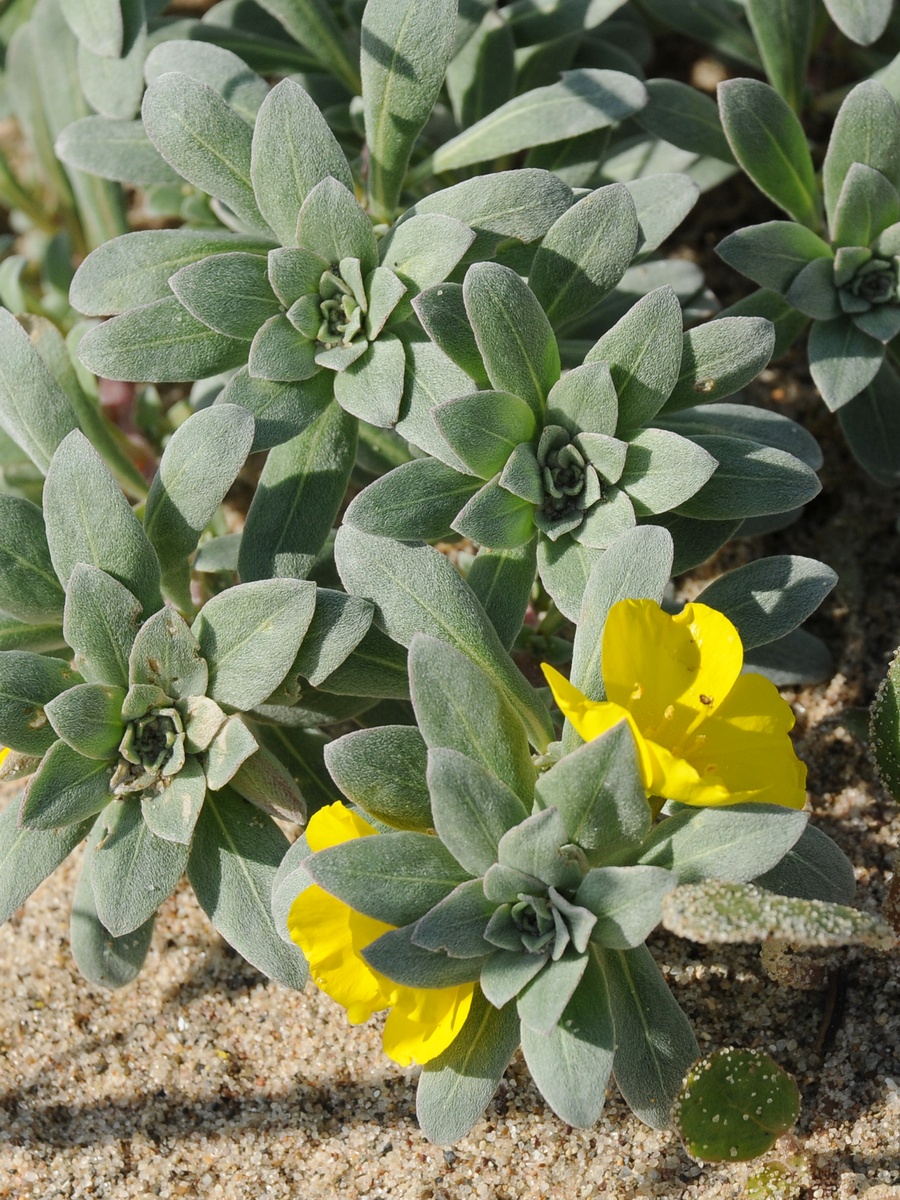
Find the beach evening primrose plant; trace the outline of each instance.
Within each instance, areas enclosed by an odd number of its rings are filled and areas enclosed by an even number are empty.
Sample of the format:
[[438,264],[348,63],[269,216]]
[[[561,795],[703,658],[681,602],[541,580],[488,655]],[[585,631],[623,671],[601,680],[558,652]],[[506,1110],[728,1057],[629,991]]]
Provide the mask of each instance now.
[[[474,985],[469,982],[445,989],[401,987],[369,966],[362,953],[367,946],[393,927],[356,911],[315,884],[300,894],[291,908],[287,923],[293,940],[303,949],[314,983],[346,1008],[351,1024],[363,1023],[375,1012],[390,1008],[383,1036],[384,1053],[400,1065],[423,1064],[441,1053],[459,1033],[469,1013]],[[319,810],[311,819],[304,834],[310,850],[315,852],[378,832],[371,824],[340,802]]]
[[801,809],[805,802],[806,767],[797,757],[787,733],[794,724],[793,712],[770,681],[755,673],[742,674],[743,650],[737,628],[720,612],[701,603],[688,604],[678,615],[667,614],[653,600],[622,600],[609,611],[603,634],[602,674],[607,700],[591,701],[550,665],[541,665],[562,713],[585,741],[591,741],[625,719],[637,745],[640,774],[646,793],[692,805],[733,804],[750,800]]

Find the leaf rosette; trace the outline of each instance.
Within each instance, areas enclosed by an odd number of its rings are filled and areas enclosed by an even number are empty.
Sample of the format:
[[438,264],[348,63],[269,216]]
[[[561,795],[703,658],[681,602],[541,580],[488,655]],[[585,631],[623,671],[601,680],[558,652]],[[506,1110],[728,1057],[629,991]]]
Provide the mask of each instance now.
[[[375,978],[381,996],[367,1011],[395,1002],[404,989],[424,998],[416,1010],[435,1014],[397,1053],[386,1031],[385,1049],[400,1061],[425,1063],[418,1092],[418,1115],[428,1137],[445,1144],[463,1136],[479,1116],[519,1044],[535,1080],[553,1110],[566,1122],[586,1127],[598,1118],[611,1076],[640,1119],[663,1128],[697,1048],[693,1034],[644,943],[680,892],[716,882],[719,907],[710,931],[690,931],[691,937],[753,940],[757,933],[744,914],[748,899],[764,890],[770,922],[779,908],[793,935],[814,943],[823,925],[856,940],[833,914],[849,912],[829,900],[798,906],[793,879],[814,890],[819,873],[796,865],[844,861],[834,844],[816,834],[810,851],[804,813],[785,807],[745,802],[711,808],[669,807],[654,819],[632,734],[624,720],[578,748],[532,761],[524,727],[497,685],[463,653],[421,633],[411,640],[409,678],[419,728],[383,727],[346,735],[328,746],[328,768],[369,834],[316,846],[316,817],[307,843],[291,848],[276,881],[272,902],[312,961],[316,981],[363,1020],[367,1012],[351,1008],[362,980]],[[403,769],[390,786],[400,737],[407,744]],[[463,1012],[455,999],[466,984],[474,988]],[[809,908],[809,930],[797,918]]]

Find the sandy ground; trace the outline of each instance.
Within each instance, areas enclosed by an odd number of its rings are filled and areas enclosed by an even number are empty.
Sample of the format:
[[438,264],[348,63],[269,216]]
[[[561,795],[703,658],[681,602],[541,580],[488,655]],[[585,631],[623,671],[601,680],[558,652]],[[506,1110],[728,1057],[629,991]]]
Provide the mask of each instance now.
[[[571,1130],[548,1111],[517,1058],[483,1120],[452,1150],[432,1146],[419,1134],[414,1115],[415,1071],[401,1071],[381,1055],[378,1024],[351,1030],[338,1006],[313,990],[296,995],[264,980],[219,940],[186,888],[164,905],[147,965],[136,983],[116,994],[93,989],[78,977],[67,946],[68,908],[77,866],[74,860],[52,877],[0,933],[0,1112],[0,1196],[39,1200],[55,1197],[205,1197],[344,1200],[530,1200],[538,1198],[742,1197],[751,1166],[704,1168],[685,1157],[674,1136],[645,1129],[612,1091],[602,1121],[590,1131]],[[900,1143],[900,956],[853,952],[840,955],[826,988],[806,993],[777,986],[765,973],[753,947],[720,953],[662,936],[652,944],[705,1049],[736,1043],[765,1049],[795,1075],[804,1099],[796,1138],[783,1140],[771,1157],[799,1159],[806,1174],[805,1198],[900,1197]],[[814,820],[845,849],[857,869],[860,905],[878,911],[883,901],[900,835],[897,807],[881,791],[856,730],[900,635],[900,550],[894,498],[868,482],[832,435],[830,419],[809,395],[797,360],[762,385],[757,399],[800,413],[827,444],[826,491],[790,531],[729,550],[717,570],[764,552],[808,553],[833,564],[842,583],[810,626],[830,644],[836,676],[819,687],[788,693],[798,716],[798,750],[807,761]]]

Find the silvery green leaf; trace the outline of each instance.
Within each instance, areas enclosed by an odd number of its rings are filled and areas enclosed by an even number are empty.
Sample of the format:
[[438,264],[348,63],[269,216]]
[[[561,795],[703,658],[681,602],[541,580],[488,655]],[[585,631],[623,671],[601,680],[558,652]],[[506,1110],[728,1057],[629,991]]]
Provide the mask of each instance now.
[[483,875],[497,859],[498,843],[505,833],[526,818],[527,812],[520,798],[491,772],[464,754],[452,749],[433,748],[428,751],[428,780],[434,826],[438,835],[463,868],[477,876]]
[[10,617],[0,616],[0,650],[25,649],[40,653],[65,649],[65,641],[58,623],[29,625]]
[[618,400],[609,367],[606,362],[590,361],[569,371],[554,385],[548,397],[546,423],[559,425],[573,433],[601,434],[608,437],[615,433],[618,415]]
[[544,706],[510,660],[501,641],[477,599],[445,557],[429,547],[403,544],[371,536],[345,525],[338,532],[335,547],[336,564],[348,591],[372,600],[389,636],[407,646],[419,631],[447,642],[466,655],[492,680],[527,729],[529,739],[542,749],[552,736],[552,727]]
[[585,589],[593,567],[602,555],[603,551],[580,544],[566,534],[554,542],[545,537],[539,537],[537,547],[537,565],[540,578],[561,612],[571,621],[577,621]]
[[[277,20],[298,43],[319,63],[342,80],[352,93],[358,93],[360,85],[358,68],[337,18],[327,0],[261,0],[260,7]],[[254,13],[253,22],[257,22],[258,18]]]
[[671,144],[699,155],[707,155],[728,163],[733,162],[734,158],[723,130],[715,102],[696,88],[674,79],[659,78],[649,80],[646,84],[648,99],[636,118],[638,124]]
[[220,593],[208,601],[191,627],[209,667],[208,695],[217,702],[245,711],[260,703],[275,690],[291,667],[312,617],[315,600],[315,584],[293,579],[269,579],[237,585]]
[[617,123],[640,109],[646,101],[646,91],[638,79],[620,72],[587,68],[564,72],[559,82],[529,91],[507,102],[439,148],[432,157],[432,170],[437,173],[495,159],[536,145],[571,137]]
[[77,54],[78,78],[86,100],[101,115],[115,119],[131,119],[139,110],[144,89],[143,66],[147,51],[147,32],[143,9],[143,0],[125,0],[123,7],[126,12],[130,9],[138,27],[121,57],[112,58],[96,53],[83,42],[79,44]]
[[244,463],[253,442],[253,419],[244,408],[231,404],[221,404],[196,412],[176,430],[168,442],[147,498],[144,517],[144,529],[156,549],[167,590],[174,588],[177,599],[189,594],[187,558],[196,548],[201,534],[213,517]]
[[495,1093],[505,1070],[519,1044],[520,1028],[514,1005],[509,1004],[499,1011],[491,1006],[477,987],[473,993],[470,1011],[463,1028],[447,1049],[424,1066],[419,1080],[416,1105],[417,1118],[424,1133],[432,1142],[445,1145],[454,1143],[464,1136],[477,1121]]
[[611,949],[623,950],[640,946],[661,921],[663,898],[677,885],[676,877],[668,870],[646,866],[596,867],[585,876],[575,896],[575,903],[596,914],[598,919],[591,933],[592,942]]
[[202,907],[220,934],[254,966],[269,977],[297,990],[303,989],[308,976],[305,960],[294,947],[285,944],[273,922],[269,901],[277,869],[288,848],[288,841],[273,820],[227,789],[207,796],[195,830],[187,867],[188,877]]
[[900,220],[900,197],[895,186],[878,170],[855,161],[850,167],[839,193],[833,222],[832,241],[836,246],[869,247],[883,231]]
[[479,543],[494,548],[517,548],[525,545],[533,539],[535,530],[535,515],[533,502],[516,496],[511,488],[503,485],[503,475],[498,475],[481,487],[459,513],[452,525],[454,530]]
[[186,180],[228,206],[247,231],[267,236],[271,229],[258,210],[251,180],[251,128],[211,87],[180,72],[168,72],[149,86],[144,97],[142,112],[145,129],[162,157]]
[[282,312],[282,307],[269,282],[267,259],[245,251],[213,255],[182,268],[170,277],[169,286],[183,306],[196,318],[212,329],[229,337],[251,341],[260,327],[272,317]]
[[456,516],[481,485],[481,481],[469,475],[463,475],[434,458],[425,457],[405,463],[377,479],[356,496],[345,513],[346,522],[370,533],[406,540],[413,539],[439,540],[449,535]]
[[559,377],[560,367],[558,347],[551,327],[544,312],[533,293],[515,272],[494,263],[479,263],[467,272],[463,287],[464,302],[491,384],[500,391],[507,391],[523,399],[538,417],[543,415],[548,393]]
[[456,0],[368,0],[361,22],[361,72],[366,141],[369,153],[369,190],[377,216],[390,219],[397,205],[413,146],[436,102],[456,40]]
[[622,184],[609,184],[585,196],[564,213],[548,231],[537,250],[529,277],[530,286],[553,326],[564,325],[578,319],[594,308],[619,281],[632,260],[638,243],[639,229],[634,203],[628,190]]
[[395,828],[426,832],[433,828],[430,797],[426,780],[427,748],[416,727],[387,725],[352,732],[329,743],[325,750],[325,761],[335,782],[345,796],[376,818]]
[[382,265],[397,274],[406,285],[418,292],[438,284],[449,275],[473,242],[475,234],[471,228],[455,218],[437,213],[421,213],[392,227],[381,241],[379,251]]
[[368,311],[365,323],[366,334],[370,341],[378,337],[381,333],[389,319],[395,323],[402,319],[402,314],[410,315],[405,305],[400,306],[400,302],[410,289],[393,270],[384,265],[375,268],[365,281],[365,288],[368,295]]
[[537,1033],[525,1022],[522,1026],[522,1048],[526,1063],[541,1093],[561,1120],[578,1128],[588,1128],[596,1122],[603,1108],[615,1050],[615,1032],[604,975],[595,957],[589,954],[584,974],[566,1006],[558,1023],[548,1034]]
[[766,77],[795,111],[800,111],[803,102],[806,75],[814,30],[815,6],[808,0],[778,0],[774,4],[769,0],[748,0],[747,15],[755,41],[763,61]]
[[859,329],[885,344],[891,342],[900,332],[900,312],[893,306],[883,305],[864,312],[854,314],[852,319]]
[[317,588],[314,614],[292,669],[317,687],[342,664],[350,653],[356,648],[371,626],[373,609],[369,602],[331,589]]
[[188,847],[156,837],[145,824],[139,806],[130,799],[108,803],[103,815],[103,831],[95,849],[92,864],[92,880],[97,913],[102,924],[116,937],[134,932],[151,917],[158,907],[172,893],[183,873],[188,859]]
[[825,0],[825,6],[833,21],[846,36],[860,45],[866,46],[876,41],[884,31],[890,19],[892,7],[888,0]]
[[536,570],[536,538],[521,547],[494,550],[486,547],[481,548],[467,575],[467,582],[485,610],[504,645],[510,649],[521,630],[534,582]]
[[833,260],[824,258],[818,258],[806,264],[795,277],[785,294],[786,301],[806,316],[822,321],[829,321],[841,316],[842,308],[835,285]]
[[141,798],[141,810],[144,822],[152,833],[163,840],[189,846],[207,791],[207,781],[203,770],[196,758],[188,758],[178,773],[166,779],[164,787],[155,793],[145,793]]
[[464,128],[470,126],[500,104],[510,99],[515,93],[516,74],[515,67],[515,42],[509,22],[487,5],[474,5],[473,19],[484,16],[462,45],[457,39],[457,51],[447,67],[446,84],[457,127]]
[[70,302],[78,311],[93,316],[117,315],[133,308],[171,297],[168,280],[179,269],[210,257],[234,253],[255,254],[263,259],[272,242],[262,238],[223,231],[185,228],[174,230],[144,230],[115,238],[94,250],[77,269],[71,285]]
[[423,327],[434,342],[457,364],[461,367],[480,388],[486,389],[491,386],[465,309],[462,286],[455,283],[442,283],[420,293],[413,301],[413,307]]
[[125,27],[122,0],[60,0],[59,7],[68,25],[79,40],[91,48],[95,54],[115,58],[120,56],[125,48]]
[[249,68],[244,60],[223,47],[198,39],[181,39],[171,36],[155,45],[148,55],[143,69],[148,86],[154,83],[167,72],[181,72],[211,87],[251,126],[270,89],[263,78]]
[[570,949],[557,961],[549,961],[530,983],[520,993],[517,1000],[517,1009],[523,1028],[523,1040],[525,1028],[545,1037],[555,1028],[585,972],[589,957],[587,953],[577,954]]
[[832,568],[816,560],[793,555],[779,555],[761,559],[726,573],[708,585],[697,597],[697,601],[722,611],[736,626],[745,650],[773,641],[792,631],[817,609],[838,580]]
[[268,255],[268,272],[272,288],[287,309],[291,309],[302,296],[312,297],[315,303],[319,303],[318,296],[321,276],[331,265],[324,258],[303,247],[288,246],[271,250]]
[[439,988],[454,987],[477,980],[486,951],[479,957],[452,956],[423,949],[412,940],[414,924],[385,933],[362,949],[361,953],[366,962],[379,973],[406,987],[420,988]]
[[653,525],[660,526],[668,531],[674,543],[674,555],[671,574],[676,575],[693,568],[705,562],[733,537],[743,523],[739,518],[728,521],[704,520],[681,516],[676,513],[663,513],[652,518]]
[[176,706],[183,719],[185,736],[185,748],[188,754],[194,754],[206,750],[215,735],[226,720],[226,714],[215,702],[204,696],[189,696]]
[[[804,131],[796,115],[778,93],[767,84],[751,79],[731,79],[721,84],[718,89],[719,110],[723,127],[735,158],[761,191],[802,225],[814,230],[821,224],[819,196],[812,159]],[[829,220],[833,211],[826,198]]]
[[535,877],[548,886],[567,889],[577,887],[583,873],[576,857],[570,850],[571,838],[560,814],[556,808],[549,808],[535,813],[504,834],[498,844],[498,860],[501,865]]
[[357,646],[338,667],[321,681],[326,692],[349,696],[368,696],[409,700],[409,689],[406,651],[373,623]]
[[660,970],[645,945],[629,950],[597,950],[607,985],[616,1039],[613,1070],[616,1083],[628,1105],[640,1120],[654,1128],[664,1129],[669,1127],[671,1107],[689,1068],[699,1055],[699,1049],[688,1021],[672,995]]
[[24,497],[2,494],[0,498],[0,610],[22,621],[36,623],[48,622],[61,618],[66,596],[54,574],[41,509]]
[[501,470],[515,447],[523,442],[531,442],[536,435],[537,427],[533,412],[524,401],[511,394],[487,390],[442,403],[433,409],[433,418],[443,436],[468,469],[483,480],[488,480]]
[[102,817],[93,827],[81,867],[78,883],[73,897],[69,933],[72,956],[81,974],[93,985],[113,989],[127,985],[138,975],[148,953],[155,923],[155,913],[137,929],[120,937],[114,937],[102,924],[96,911],[91,870],[94,846],[102,830]]
[[289,728],[282,725],[266,724],[254,721],[253,732],[258,742],[278,757],[279,761],[288,768],[301,790],[311,811],[333,802],[337,796],[336,790],[324,766],[323,750],[328,738],[317,729]]
[[744,661],[745,669],[762,675],[779,687],[813,684],[823,682],[831,678],[834,673],[834,659],[827,645],[819,638],[801,628],[746,653]]
[[114,767],[110,762],[82,756],[63,741],[57,741],[48,750],[26,788],[19,816],[19,823],[24,828],[45,831],[83,822],[106,807],[112,798],[109,786]]
[[151,683],[138,683],[129,686],[122,708],[122,716],[126,722],[138,719],[146,715],[154,708],[168,707],[170,699],[162,689]]
[[[592,188],[599,182],[599,168],[605,157],[610,141],[611,129],[607,127],[576,136],[558,143],[550,143],[534,147],[528,151],[525,161],[528,167],[541,168],[554,172],[559,178],[573,188]],[[605,65],[612,67],[617,64],[610,63]]]
[[891,486],[900,479],[900,447],[898,414],[894,399],[898,385],[898,376],[886,361],[869,385],[858,395],[838,410],[838,418],[843,432],[855,456],[872,478],[884,485]]
[[496,1008],[501,1008],[514,999],[525,986],[544,968],[549,958],[549,951],[542,954],[531,954],[523,953],[519,950],[495,950],[483,965],[480,978],[481,991],[490,1003]]
[[695,435],[694,441],[712,454],[719,464],[708,483],[677,509],[680,514],[704,519],[720,520],[732,517],[748,517],[792,510],[813,498],[822,488],[814,471],[794,456],[783,451],[739,438],[711,435]]
[[834,122],[822,170],[826,213],[831,224],[835,221],[841,190],[853,163],[861,163],[877,170],[893,185],[900,185],[900,109],[890,93],[874,80],[865,80],[855,86],[845,99]]
[[308,861],[308,870],[314,881],[357,911],[394,926],[402,926],[415,922],[463,882],[470,878],[436,837],[415,832],[402,831],[349,841],[320,851]]
[[105,378],[159,382],[179,382],[204,378],[243,364],[247,357],[247,343],[215,332],[191,315],[173,295],[130,310],[90,330],[80,342],[78,354],[83,364],[93,373]]
[[85,563],[77,563],[70,576],[67,589],[63,628],[67,644],[75,651],[77,667],[88,681],[127,686],[129,681],[128,666],[131,649],[140,624],[141,604],[130,591],[110,575],[96,567]]
[[281,382],[251,377],[246,366],[234,374],[216,399],[215,404],[236,404],[246,409],[254,419],[255,427],[251,453],[276,447],[297,437],[313,423],[330,404],[333,398],[332,380],[328,372],[319,372],[306,380],[291,382]]
[[653,290],[635,304],[591,349],[585,359],[586,363],[607,362],[618,399],[618,425],[613,431],[626,438],[653,418],[668,398],[678,378],[682,355],[682,317],[680,303],[670,286]]
[[810,373],[825,402],[831,411],[839,410],[871,384],[884,361],[885,350],[881,342],[858,328],[854,322],[844,315],[832,320],[814,322],[810,332],[808,347]]
[[724,238],[716,247],[716,253],[727,263],[765,288],[784,293],[801,270],[811,262],[820,259],[832,259],[832,248],[815,233],[793,222],[779,220],[766,222],[740,229]]
[[[312,882],[305,870],[305,861],[311,853],[305,835],[300,835],[287,851],[277,870],[272,887],[271,898],[271,908],[276,930],[283,941],[289,945],[294,945],[288,925],[289,914],[294,902],[299,896]],[[294,948],[299,955],[299,946]]]
[[531,243],[541,238],[574,201],[571,188],[549,171],[533,168],[525,168],[477,176],[431,194],[420,200],[404,215],[404,220],[419,213],[440,213],[458,219],[475,231],[477,236],[468,257],[478,254],[482,258],[488,257],[502,240],[513,238],[524,243]]
[[330,403],[317,414],[301,433],[271,450],[248,513],[239,556],[239,572],[244,581],[277,577],[305,579],[319,554],[336,518],[345,495],[356,449],[356,423],[336,404]]
[[46,473],[53,454],[66,435],[77,427],[76,417],[68,398],[51,373],[25,331],[13,315],[0,307],[0,423],[5,431],[26,454],[42,473]]
[[268,94],[257,116],[253,136],[251,160],[251,176],[258,206],[264,217],[285,247],[295,245],[300,207],[313,187],[327,177],[332,177],[352,190],[352,176],[345,156],[321,112],[305,90],[291,79],[284,79]]
[[717,468],[717,460],[697,443],[670,431],[659,429],[646,429],[630,438],[624,470],[618,482],[634,503],[638,513],[642,515],[667,511],[682,504],[699,490],[711,477]]
[[756,886],[781,895],[803,899],[828,901],[842,905],[850,905],[856,890],[856,882],[853,868],[846,856],[830,838],[815,826],[807,825],[796,843],[774,867],[751,881]]
[[244,762],[257,752],[258,744],[247,726],[239,716],[232,716],[225,721],[210,743],[204,762],[204,771],[207,784],[210,790],[216,792],[223,788],[232,778]]
[[171,699],[206,695],[209,672],[196,639],[184,620],[175,609],[167,605],[145,622],[137,633],[129,656],[129,684],[149,685],[158,688]]
[[40,831],[21,828],[18,823],[20,804],[14,798],[0,814],[0,923],[7,921],[21,906],[28,897],[64,860],[83,839],[90,828],[91,821],[83,821],[53,831]]
[[335,398],[344,410],[378,427],[392,427],[399,417],[404,390],[406,358],[403,342],[391,333],[382,333],[378,340],[369,344],[368,349],[344,370],[337,372],[334,383]]
[[343,258],[351,257],[359,259],[364,276],[377,266],[377,245],[371,222],[351,191],[337,179],[326,177],[308,192],[300,208],[296,238],[297,244],[319,255],[335,268]]
[[251,378],[285,382],[303,382],[317,373],[316,354],[316,344],[300,333],[286,315],[279,312],[269,318],[256,332],[249,349],[248,370]]
[[56,450],[48,470],[44,493],[44,508],[49,549],[55,570],[62,584],[67,584],[76,564],[82,561],[101,568],[124,584],[139,599],[148,615],[160,607],[159,564],[154,550],[117,484],[83,434],[76,430],[67,436]]
[[766,941],[776,938],[790,941],[794,946],[832,947],[859,943],[877,949],[889,949],[897,944],[892,928],[877,916],[830,902],[789,897],[761,890],[750,883],[739,884],[710,881],[676,888],[665,900],[663,906],[663,925],[680,936],[696,941],[715,944]]
[[807,813],[782,807],[745,803],[732,806],[684,809],[666,818],[652,831],[641,852],[639,862],[662,867],[675,873],[679,883],[693,883],[711,879],[744,883],[772,869],[797,842],[806,826]]
[[[400,408],[400,415],[395,427],[396,434],[406,439],[422,450],[459,471],[465,471],[465,466],[440,434],[430,412],[438,403],[471,392],[472,380],[440,347],[407,326],[403,330],[402,339],[406,357],[403,395]],[[474,346],[471,330],[469,336]]]
[[66,126],[56,141],[55,152],[65,165],[114,181],[144,186],[180,184],[180,176],[161,156],[149,138],[140,120],[119,119],[95,115],[81,118]]
[[44,710],[57,735],[79,754],[87,758],[108,761],[114,757],[123,735],[122,706],[126,694],[123,688],[95,683],[77,684],[56,696],[44,705]]
[[457,958],[482,958],[496,949],[483,936],[484,930],[497,905],[485,898],[481,880],[474,879],[460,885],[416,923],[412,932],[412,943],[427,950],[444,953]]
[[[429,749],[444,748],[453,750],[472,759],[498,780],[526,805],[531,805],[535,775],[523,722],[494,677],[483,670],[469,657],[443,640],[418,632],[410,642],[409,669],[412,698],[420,731]],[[490,865],[488,861],[475,873],[481,874]]]
[[262,746],[257,751],[242,762],[230,781],[232,789],[266,813],[278,819],[298,823],[304,823],[308,814],[305,799],[295,780],[281,761]]
[[660,602],[672,572],[672,539],[666,531],[652,525],[630,530],[613,542],[594,567],[587,581],[580,612],[575,615],[577,626],[573,650],[571,682],[590,699],[599,701],[605,699],[601,665],[603,629],[610,609],[618,600],[647,598]]
[[739,437],[783,450],[804,462],[815,471],[823,465],[822,452],[814,436],[801,425],[779,413],[745,404],[723,402],[719,404],[704,405],[662,418],[658,421],[662,427],[672,429],[692,438],[697,434],[716,434]]
[[724,317],[685,332],[679,376],[662,411],[669,413],[701,403],[720,400],[738,390],[756,376],[770,360],[774,345],[774,332],[770,322],[762,318],[746,317]]
[[541,808],[556,808],[564,822],[570,841],[586,849],[610,857],[639,845],[650,831],[650,811],[641,782],[633,736],[625,723],[620,723],[599,737],[567,754],[548,771],[540,775],[535,790]]

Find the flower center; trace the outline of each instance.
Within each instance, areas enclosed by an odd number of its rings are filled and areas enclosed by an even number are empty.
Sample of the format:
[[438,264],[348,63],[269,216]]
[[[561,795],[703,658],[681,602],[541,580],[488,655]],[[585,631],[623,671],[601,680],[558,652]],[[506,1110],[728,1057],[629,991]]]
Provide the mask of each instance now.
[[881,259],[872,259],[857,271],[847,287],[856,296],[873,304],[882,304],[897,301],[898,285],[896,269],[892,263]]

